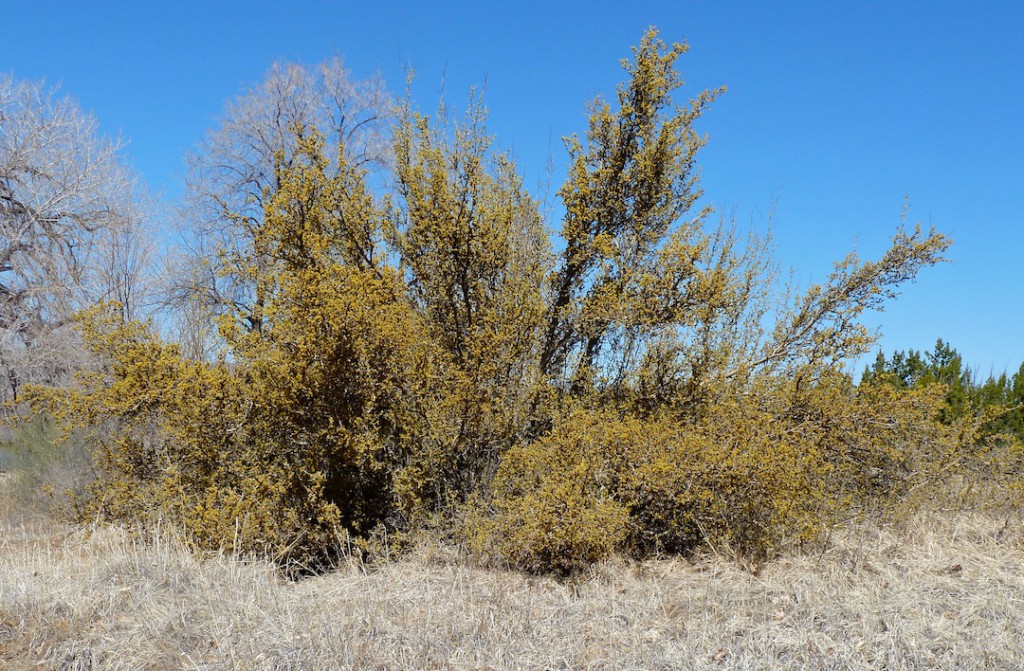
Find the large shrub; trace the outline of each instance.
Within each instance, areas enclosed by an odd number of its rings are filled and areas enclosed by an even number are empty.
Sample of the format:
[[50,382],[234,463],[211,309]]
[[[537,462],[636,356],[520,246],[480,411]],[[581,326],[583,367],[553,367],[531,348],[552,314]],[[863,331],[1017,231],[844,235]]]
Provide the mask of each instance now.
[[891,514],[909,511],[911,490],[931,497],[949,481],[936,479],[945,472],[960,472],[962,437],[936,421],[943,405],[941,390],[909,395],[858,389],[844,376],[829,372],[799,391],[792,382],[738,397],[720,398],[697,417],[686,420],[668,413],[642,418],[614,410],[577,410],[558,420],[550,435],[508,451],[491,485],[490,516],[470,517],[466,531],[474,546],[494,559],[526,569],[571,572],[617,551],[638,557],[711,549],[763,560],[785,544],[815,542],[834,523],[869,510]]
[[675,65],[686,46],[666,46],[651,30],[636,49],[613,101],[594,100],[586,135],[567,139],[571,168],[559,194],[566,209],[558,244],[551,244],[538,206],[509,157],[493,151],[478,101],[462,121],[419,114],[406,100],[394,126],[393,172],[372,180],[393,190],[379,198],[343,143],[328,149],[321,129],[298,123],[276,152],[262,192],[234,211],[226,206],[216,235],[232,237],[209,262],[219,314],[215,356],[189,358],[116,310],[83,314],[82,334],[97,363],[73,387],[35,392],[36,405],[91,433],[102,475],[79,511],[113,520],[171,520],[204,546],[268,554],[297,567],[323,564],[343,537],[461,527],[480,553],[529,570],[569,573],[618,551],[643,556],[709,546],[765,557],[785,542],[807,540],[849,511],[897,499],[932,472],[927,463],[954,463],[959,439],[931,422],[935,409],[926,391],[903,396],[880,388],[859,390],[839,370],[874,341],[858,318],[942,256],[950,241],[934,231],[898,230],[888,251],[874,263],[847,256],[826,281],[797,295],[778,290],[766,240],[743,236],[702,207],[696,155],[706,142],[694,126],[720,91],[703,91],[686,103],[674,98],[683,83]]

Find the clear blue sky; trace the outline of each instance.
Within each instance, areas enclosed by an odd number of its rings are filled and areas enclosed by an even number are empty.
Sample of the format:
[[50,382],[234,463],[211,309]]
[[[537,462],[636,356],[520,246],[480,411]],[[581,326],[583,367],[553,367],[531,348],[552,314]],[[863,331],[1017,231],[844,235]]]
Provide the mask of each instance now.
[[801,281],[820,281],[853,244],[865,258],[879,255],[896,226],[905,195],[912,204],[911,217],[953,236],[952,263],[928,271],[877,319],[884,329],[884,349],[929,349],[940,336],[955,345],[981,374],[1017,368],[1024,353],[1024,2],[683,2],[341,2],[197,2],[20,1],[4,3],[0,71],[56,83],[97,116],[105,133],[130,139],[126,157],[168,200],[180,196],[184,154],[213,126],[226,101],[261,78],[274,59],[311,63],[339,54],[358,77],[378,72],[399,92],[407,63],[417,70],[416,97],[423,108],[433,107],[443,78],[448,100],[459,104],[470,85],[485,83],[491,130],[517,156],[531,184],[539,180],[551,148],[560,175],[566,158],[559,137],[584,130],[584,102],[597,93],[610,94],[622,74],[618,64],[648,25],[658,25],[666,41],[688,41],[692,50],[680,63],[691,91],[722,84],[730,88],[701,122],[712,141],[700,159],[707,196],[724,211],[734,211],[741,222],[761,226],[774,202],[777,251]]

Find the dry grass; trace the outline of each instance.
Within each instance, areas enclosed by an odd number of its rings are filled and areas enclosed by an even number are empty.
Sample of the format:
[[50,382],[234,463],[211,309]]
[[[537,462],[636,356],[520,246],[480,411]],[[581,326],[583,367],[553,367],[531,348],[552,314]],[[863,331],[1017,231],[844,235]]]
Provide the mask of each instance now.
[[74,533],[35,517],[20,519],[9,510],[0,525],[0,669],[927,669],[1024,669],[1024,544],[1019,526],[989,517],[926,517],[900,534],[884,530],[849,529],[822,555],[787,558],[753,570],[721,559],[607,564],[586,578],[569,583],[471,567],[444,550],[423,551],[415,558],[368,572],[353,565],[326,576],[295,582],[283,581],[268,564],[195,556],[170,539],[143,546],[116,528]]

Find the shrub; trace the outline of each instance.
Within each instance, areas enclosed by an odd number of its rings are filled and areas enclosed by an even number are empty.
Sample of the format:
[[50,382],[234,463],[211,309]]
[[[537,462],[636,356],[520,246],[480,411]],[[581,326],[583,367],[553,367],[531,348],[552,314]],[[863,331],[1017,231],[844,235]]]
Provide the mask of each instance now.
[[788,443],[773,440],[769,426],[757,426],[757,418],[745,417],[726,431],[715,432],[714,420],[686,426],[670,418],[649,419],[621,418],[607,412],[580,411],[563,419],[550,435],[530,445],[512,449],[503,461],[492,488],[494,516],[482,534],[499,537],[488,545],[501,559],[530,570],[574,571],[619,549],[638,557],[662,553],[686,553],[707,545],[757,556],[766,556],[787,533],[806,534],[818,529],[809,518],[817,493],[810,476],[820,464]]
[[865,263],[852,254],[838,264],[826,283],[797,296],[778,293],[765,240],[742,242],[731,224],[709,225],[710,209],[692,210],[702,195],[695,160],[706,140],[692,126],[720,91],[704,91],[682,106],[672,97],[684,82],[674,66],[686,45],[666,45],[650,30],[624,66],[628,76],[612,101],[594,100],[585,138],[569,138],[570,171],[559,193],[565,205],[560,251],[554,255],[539,209],[509,157],[494,153],[478,101],[461,124],[416,114],[406,102],[395,126],[393,197],[376,198],[342,146],[329,158],[322,130],[299,125],[278,151],[266,190],[215,227],[229,238],[210,265],[232,296],[217,296],[219,356],[195,362],[120,311],[97,309],[80,316],[81,336],[97,363],[69,387],[33,391],[33,403],[88,438],[101,475],[79,504],[79,516],[125,521],[171,520],[202,546],[269,555],[294,568],[328,565],[339,538],[369,539],[411,530],[452,528],[459,513],[474,549],[527,571],[571,573],[620,550],[640,556],[715,547],[764,558],[789,541],[808,541],[844,514],[876,504],[883,508],[958,461],[965,433],[937,426],[930,393],[857,388],[840,371],[843,360],[864,352],[873,340],[858,318],[926,266],[938,262],[950,241],[934,231],[899,230],[881,260]]
[[600,415],[575,414],[548,436],[531,444],[513,448],[504,457],[492,485],[491,516],[470,515],[467,530],[474,549],[515,567],[535,572],[552,571],[568,575],[605,558],[623,547],[629,530],[629,511],[615,496],[615,474],[611,462],[601,448],[608,446],[605,432],[618,428]]
[[557,420],[550,435],[507,452],[492,484],[488,515],[469,516],[466,529],[474,547],[496,559],[532,571],[573,572],[618,550],[637,557],[668,553],[689,553],[709,548],[757,560],[770,557],[787,544],[816,542],[832,524],[865,512],[901,515],[948,483],[950,473],[962,473],[963,438],[936,420],[943,404],[942,390],[909,394],[856,388],[847,377],[832,371],[803,386],[791,380],[736,397],[720,396],[697,417],[685,419],[667,413],[647,418],[609,410],[576,410]]

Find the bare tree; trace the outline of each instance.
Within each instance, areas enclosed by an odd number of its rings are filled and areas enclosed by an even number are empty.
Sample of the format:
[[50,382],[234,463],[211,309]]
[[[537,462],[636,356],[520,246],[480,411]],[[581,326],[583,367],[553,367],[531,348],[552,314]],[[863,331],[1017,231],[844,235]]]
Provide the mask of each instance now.
[[[337,57],[312,68],[290,63],[274,63],[263,82],[249,89],[227,106],[219,128],[211,132],[189,159],[188,198],[183,217],[181,257],[170,261],[170,286],[165,288],[165,299],[176,308],[179,320],[198,320],[208,323],[213,316],[229,308],[252,312],[253,288],[238,280],[237,274],[223,272],[226,265],[248,256],[253,235],[262,223],[264,198],[277,190],[275,167],[280,159],[287,165],[294,151],[297,129],[313,129],[325,135],[328,146],[344,152],[349,163],[374,171],[388,163],[389,143],[387,122],[393,105],[382,79],[354,80]],[[178,331],[191,334],[212,333],[205,325],[181,323]],[[205,351],[205,347],[189,346],[194,351]]]
[[115,302],[120,308],[124,320],[135,320],[147,316],[153,286],[152,265],[155,249],[154,237],[149,225],[151,221],[149,215],[139,217],[139,212],[129,210],[117,225],[110,228],[102,238],[96,273],[95,299]]
[[126,317],[141,304],[141,280],[147,256],[140,237],[145,219],[136,181],[119,159],[119,144],[100,137],[94,117],[83,112],[71,98],[59,97],[42,83],[19,82],[7,75],[0,76],[0,372],[5,382],[0,399],[17,399],[20,386],[27,381],[53,382],[72,369],[80,358],[69,321],[75,312],[102,299],[122,301]]

